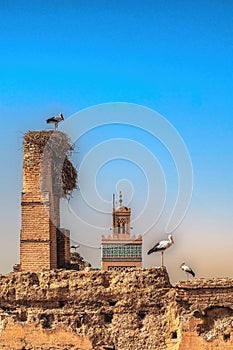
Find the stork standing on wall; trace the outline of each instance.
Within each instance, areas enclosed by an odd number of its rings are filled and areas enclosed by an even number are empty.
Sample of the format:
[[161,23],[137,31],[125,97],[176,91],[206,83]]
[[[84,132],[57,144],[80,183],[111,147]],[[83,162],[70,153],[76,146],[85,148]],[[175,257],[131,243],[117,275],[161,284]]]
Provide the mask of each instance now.
[[60,112],[59,116],[55,116],[50,118],[46,120],[47,124],[54,124],[55,126],[55,130],[57,130],[58,123],[64,120],[63,114],[61,113]]
[[149,256],[152,253],[157,252],[161,252],[161,266],[164,266],[164,259],[163,254],[164,256],[164,251],[170,247],[174,242],[172,235],[169,235],[168,238],[168,240],[164,240],[157,243],[154,247],[150,249],[147,253]]
[[79,249],[80,245],[78,244],[74,245],[73,244],[70,248],[75,250],[75,253],[78,247]]
[[194,272],[190,267],[185,264],[185,262],[183,262],[180,266],[180,267],[186,274],[187,277],[189,273],[190,274],[194,277],[195,277],[195,273]]

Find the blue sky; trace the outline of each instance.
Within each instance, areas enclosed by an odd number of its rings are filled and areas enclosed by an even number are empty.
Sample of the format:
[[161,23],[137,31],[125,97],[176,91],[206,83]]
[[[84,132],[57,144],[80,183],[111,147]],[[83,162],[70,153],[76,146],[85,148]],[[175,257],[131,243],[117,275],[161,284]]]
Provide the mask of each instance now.
[[[231,275],[233,239],[232,234],[233,186],[233,130],[232,126],[233,102],[233,22],[233,3],[229,1],[121,1],[20,1],[8,1],[0,0],[0,107],[1,129],[1,216],[2,230],[0,250],[0,272],[8,272],[18,259],[20,220],[20,196],[22,185],[22,137],[27,130],[41,130],[49,127],[44,123],[46,118],[61,111],[67,117],[85,108],[98,104],[121,101],[143,105],[159,112],[173,125],[182,137],[189,151],[192,160],[194,176],[193,198],[188,212],[176,235],[177,243],[167,255],[167,265],[175,279],[181,277],[174,267],[180,263],[180,259],[192,264],[200,276]],[[110,173],[120,167],[125,178],[128,173],[132,184],[135,180],[134,193],[130,206],[137,212],[140,208],[137,203],[143,203],[145,180],[141,180],[142,173],[131,164],[120,160],[115,166],[111,162],[102,169],[97,180],[101,192],[105,200],[116,180]],[[90,146],[114,136],[132,138],[132,132],[123,126],[116,129],[108,127],[93,131],[83,136],[77,144],[80,152],[73,157],[78,166]],[[159,152],[166,176],[172,178],[172,167],[166,167],[166,157],[149,135],[140,134],[134,130],[133,135],[137,141],[143,140],[143,144],[155,154]],[[94,253],[83,248],[82,254],[97,266],[99,256],[91,258]],[[159,265],[159,256],[144,258],[145,266]],[[80,205],[80,212],[86,211],[77,194],[73,205]],[[162,238],[162,230],[154,230],[155,241]],[[107,177],[115,179],[104,187],[102,179]],[[152,243],[152,239],[145,242],[145,251]],[[130,190],[126,184],[125,193],[126,199]],[[131,176],[138,172],[137,181]],[[172,180],[169,189],[173,193]],[[103,223],[109,226],[107,217]],[[135,189],[141,187],[141,194]]]

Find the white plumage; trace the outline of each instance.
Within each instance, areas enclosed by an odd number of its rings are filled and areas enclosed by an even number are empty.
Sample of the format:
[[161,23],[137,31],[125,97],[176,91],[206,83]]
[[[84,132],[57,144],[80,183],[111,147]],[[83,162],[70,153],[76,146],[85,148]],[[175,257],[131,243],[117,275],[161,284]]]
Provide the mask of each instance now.
[[161,257],[161,266],[164,266],[163,257],[164,251],[170,247],[174,242],[172,235],[169,235],[168,238],[168,240],[164,240],[157,243],[154,247],[150,249],[147,253],[149,256],[152,253],[157,252],[161,252],[162,256]]
[[80,245],[76,244],[78,245],[73,245],[69,248],[74,249],[75,249],[76,252],[76,249],[80,247]]
[[185,262],[183,262],[180,266],[180,267],[186,274],[190,274],[194,277],[195,277],[195,273],[194,272],[190,267],[185,264]]
[[61,113],[60,112],[59,116],[55,116],[50,118],[46,120],[47,124],[54,124],[55,126],[55,130],[57,129],[58,123],[64,120],[63,114]]

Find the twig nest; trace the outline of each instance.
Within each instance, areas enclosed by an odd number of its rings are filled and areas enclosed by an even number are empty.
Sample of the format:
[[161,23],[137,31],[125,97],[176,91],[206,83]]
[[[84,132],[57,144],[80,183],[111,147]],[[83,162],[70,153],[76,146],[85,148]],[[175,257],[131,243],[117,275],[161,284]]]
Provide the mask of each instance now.
[[[24,159],[24,169],[31,171],[32,170],[40,167],[41,182],[41,188],[43,192],[49,191],[51,185],[54,192],[61,197],[66,197],[70,195],[75,188],[77,188],[77,172],[69,159],[74,148],[68,136],[62,132],[58,131],[44,131],[32,132],[30,131],[24,135],[24,150],[25,154]],[[52,186],[50,182],[48,179],[52,179]]]

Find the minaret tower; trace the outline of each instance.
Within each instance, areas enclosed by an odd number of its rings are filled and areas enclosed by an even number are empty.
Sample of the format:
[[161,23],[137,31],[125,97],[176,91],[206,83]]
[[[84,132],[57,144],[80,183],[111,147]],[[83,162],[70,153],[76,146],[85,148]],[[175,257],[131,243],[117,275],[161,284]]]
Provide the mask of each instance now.
[[122,194],[120,191],[119,196],[119,203],[120,205],[115,208],[115,195],[113,194],[112,226],[112,235],[107,236],[109,237],[102,236],[102,269],[105,270],[123,270],[127,268],[141,268],[142,258],[142,238],[140,234],[136,239],[135,234],[131,237],[130,233],[130,229],[131,209],[126,207],[122,205],[123,203]]
[[127,237],[129,240],[130,236],[130,223],[131,209],[126,207],[122,206],[123,201],[122,197],[122,193],[120,190],[119,197],[119,204],[120,204],[115,210],[115,206],[113,206],[113,210],[112,217],[113,217],[112,224],[112,231],[114,236],[118,235],[120,239],[123,239]]

